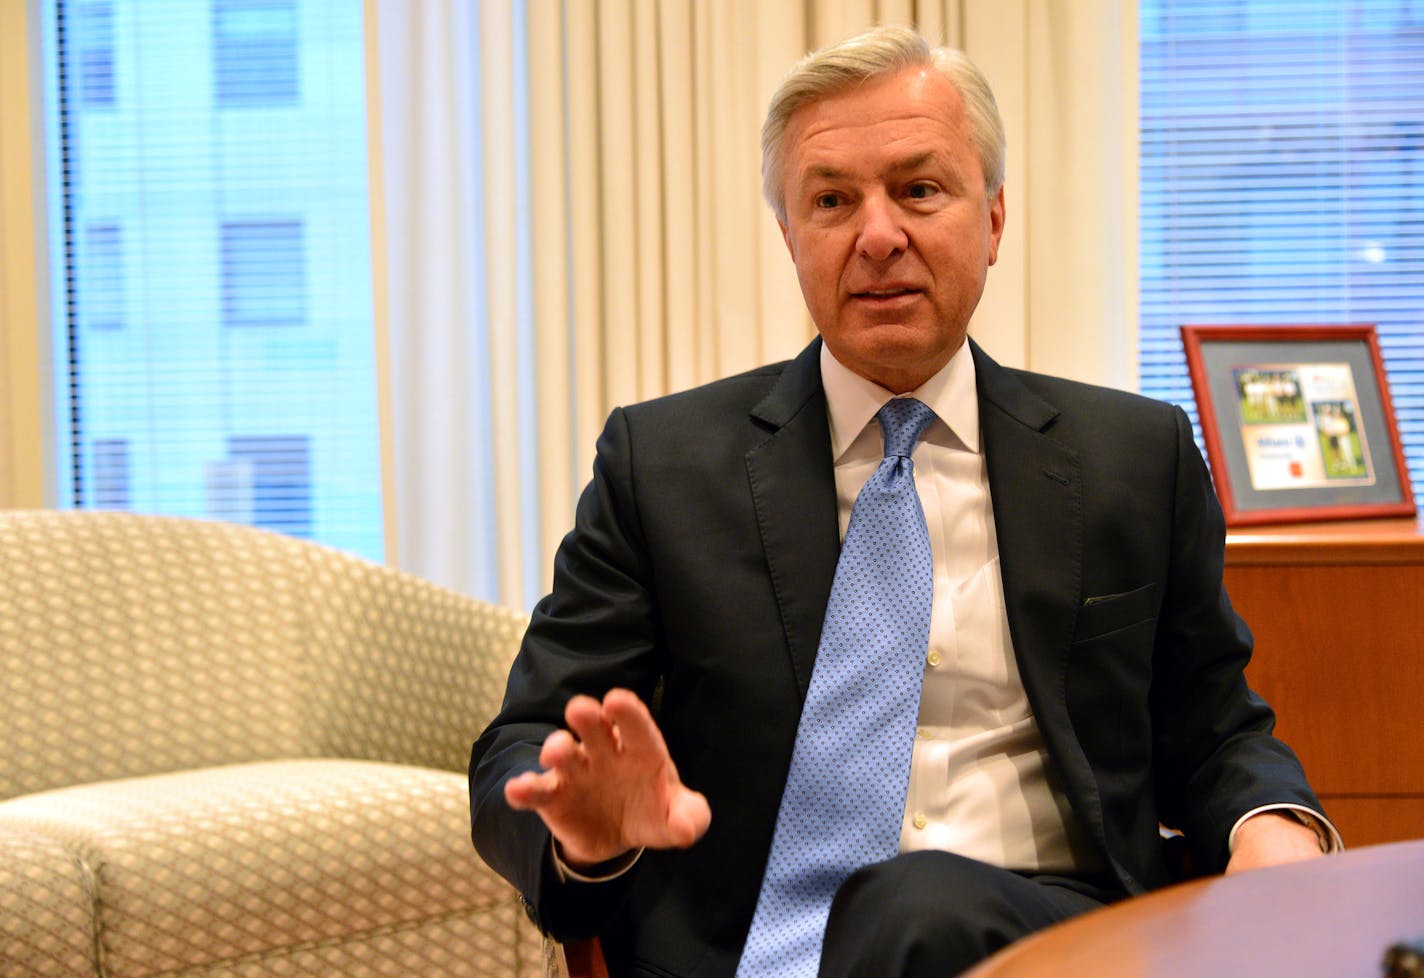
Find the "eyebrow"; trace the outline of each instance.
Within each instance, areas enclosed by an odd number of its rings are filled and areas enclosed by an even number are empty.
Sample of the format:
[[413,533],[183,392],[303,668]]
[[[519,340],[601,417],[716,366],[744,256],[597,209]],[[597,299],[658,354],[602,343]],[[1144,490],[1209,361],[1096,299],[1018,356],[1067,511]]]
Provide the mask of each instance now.
[[918,169],[934,161],[936,155],[931,151],[927,151],[892,164],[889,168],[892,172],[900,172]]
[[847,174],[842,170],[823,164],[810,167],[806,176],[834,181],[844,178]]
[[[898,173],[918,169],[934,161],[936,157],[931,150],[893,162],[888,168],[889,172]],[[846,178],[849,174],[844,170],[825,164],[811,166],[806,173],[811,177],[833,180]]]

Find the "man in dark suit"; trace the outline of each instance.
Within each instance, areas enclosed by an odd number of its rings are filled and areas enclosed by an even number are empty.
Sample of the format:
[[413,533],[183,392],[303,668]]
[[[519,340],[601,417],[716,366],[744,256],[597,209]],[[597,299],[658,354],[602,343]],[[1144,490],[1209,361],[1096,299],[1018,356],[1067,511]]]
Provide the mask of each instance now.
[[779,974],[950,975],[1017,937],[1076,913],[1167,882],[1158,822],[1182,828],[1200,867],[1233,871],[1316,855],[1339,844],[1291,751],[1271,736],[1273,713],[1244,683],[1251,638],[1222,591],[1223,522],[1185,415],[1170,404],[1000,367],[965,336],[1005,223],[1002,126],[985,80],[957,51],[931,50],[913,32],[882,28],[808,57],[775,95],[763,134],[763,178],[820,336],[797,359],[612,413],[599,442],[593,477],[557,558],[554,590],[536,609],[499,716],[476,743],[470,767],[475,844],[484,858],[522,891],[534,920],[559,940],[599,934],[613,975],[727,976],[761,973],[744,960],[843,540],[857,493],[880,461],[877,409],[897,395],[912,395],[935,412],[911,456],[933,561],[933,601],[897,856],[845,870],[820,943]]

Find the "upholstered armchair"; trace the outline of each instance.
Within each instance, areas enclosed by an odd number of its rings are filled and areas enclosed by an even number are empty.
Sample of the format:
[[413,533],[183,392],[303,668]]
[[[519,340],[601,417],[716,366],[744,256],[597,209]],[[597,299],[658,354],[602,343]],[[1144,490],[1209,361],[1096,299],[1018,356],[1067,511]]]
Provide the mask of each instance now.
[[325,547],[249,528],[204,521],[110,513],[17,511],[0,513],[0,686],[3,690],[3,749],[0,753],[0,977],[393,975],[522,978],[544,974],[546,952],[509,887],[482,864],[471,846],[465,772],[470,744],[497,707],[523,622],[520,616]]

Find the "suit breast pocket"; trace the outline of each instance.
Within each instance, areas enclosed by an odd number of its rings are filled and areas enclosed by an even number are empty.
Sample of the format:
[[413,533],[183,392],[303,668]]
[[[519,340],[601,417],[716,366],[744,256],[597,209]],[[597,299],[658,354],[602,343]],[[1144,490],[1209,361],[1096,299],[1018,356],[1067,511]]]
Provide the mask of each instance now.
[[1157,584],[1154,582],[1129,591],[1087,598],[1079,610],[1073,639],[1075,643],[1092,640],[1152,619],[1157,615]]

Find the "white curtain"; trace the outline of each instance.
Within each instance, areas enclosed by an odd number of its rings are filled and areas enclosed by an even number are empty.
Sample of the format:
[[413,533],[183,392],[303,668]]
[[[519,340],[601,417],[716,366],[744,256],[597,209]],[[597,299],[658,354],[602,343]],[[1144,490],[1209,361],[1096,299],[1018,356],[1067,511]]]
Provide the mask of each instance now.
[[44,447],[49,386],[45,379],[48,359],[44,241],[44,196],[37,192],[40,156],[34,115],[38,101],[40,35],[38,19],[27,3],[0,3],[0,508],[30,508],[43,506],[52,483]]
[[526,608],[546,589],[553,551],[569,524],[603,419],[610,407],[680,389],[796,353],[813,334],[773,218],[760,199],[758,132],[765,103],[784,71],[807,50],[878,22],[914,23],[934,41],[961,46],[985,69],[996,89],[1009,132],[1008,231],[973,331],[1004,362],[1123,385],[1130,384],[1135,310],[1135,18],[1129,0],[813,0],[803,3],[729,0],[369,0],[378,314],[389,373],[385,389],[389,552],[397,566],[466,592]]

